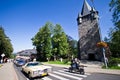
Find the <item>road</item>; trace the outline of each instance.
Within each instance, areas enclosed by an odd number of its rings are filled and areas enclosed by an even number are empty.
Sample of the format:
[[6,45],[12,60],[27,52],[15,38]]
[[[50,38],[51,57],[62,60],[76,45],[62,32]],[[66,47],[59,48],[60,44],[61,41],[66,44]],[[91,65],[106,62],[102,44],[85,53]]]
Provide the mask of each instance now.
[[104,74],[98,73],[94,73],[90,75],[86,78],[82,80],[120,80],[120,75],[107,74],[102,73]]
[[[120,75],[105,74],[95,73],[85,73],[85,75],[81,75],[76,73],[72,73],[68,72],[68,69],[66,68],[60,67],[56,67],[52,66],[53,68],[53,72],[49,73],[49,75],[48,76],[35,78],[32,80],[119,80],[120,79]],[[17,73],[19,80],[30,80],[27,76],[27,75],[22,73],[21,71],[21,67],[17,67],[15,65],[14,67]]]

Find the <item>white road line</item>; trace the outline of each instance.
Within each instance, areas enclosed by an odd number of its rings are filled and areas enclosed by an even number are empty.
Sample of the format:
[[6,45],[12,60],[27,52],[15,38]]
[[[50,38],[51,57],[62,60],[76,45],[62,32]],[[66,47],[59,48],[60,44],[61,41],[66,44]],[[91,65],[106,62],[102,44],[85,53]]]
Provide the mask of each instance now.
[[61,72],[73,75],[83,77],[88,77],[85,75],[77,74],[68,72],[61,70],[57,70],[60,72]]
[[[68,79],[63,77],[50,73],[49,74],[49,75],[61,80],[70,80]],[[47,80],[47,79],[46,78],[46,80]]]
[[68,71],[70,70],[66,68],[65,68],[61,70]]
[[85,75],[92,75],[89,73],[85,73]]
[[[67,69],[61,69],[67,72],[68,71],[70,70]],[[85,75],[92,75],[89,73],[85,73]]]
[[26,80],[29,80],[27,77]]
[[55,71],[52,72],[63,76],[65,76],[71,78],[77,79],[78,80],[82,80],[83,78],[78,77],[66,74]]
[[47,78],[49,77],[45,77],[41,79],[46,80],[53,80],[49,78]]

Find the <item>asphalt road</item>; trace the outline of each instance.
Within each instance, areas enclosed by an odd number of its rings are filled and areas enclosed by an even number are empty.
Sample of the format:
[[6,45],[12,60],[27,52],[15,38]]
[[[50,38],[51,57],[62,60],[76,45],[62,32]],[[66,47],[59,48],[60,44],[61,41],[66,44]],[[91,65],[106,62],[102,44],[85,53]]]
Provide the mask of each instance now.
[[104,74],[100,73],[94,73],[90,75],[86,78],[82,80],[120,80],[120,75],[107,74],[102,73]]
[[[49,75],[44,77],[40,77],[32,79],[33,80],[120,80],[120,75],[105,74],[93,73],[85,73],[85,75],[81,75],[76,73],[72,73],[68,72],[68,69],[67,68],[59,67],[52,66],[53,68],[53,72],[49,73]],[[14,66],[15,69],[17,73],[19,80],[30,80],[27,75],[22,73],[21,71],[21,67],[18,67]]]

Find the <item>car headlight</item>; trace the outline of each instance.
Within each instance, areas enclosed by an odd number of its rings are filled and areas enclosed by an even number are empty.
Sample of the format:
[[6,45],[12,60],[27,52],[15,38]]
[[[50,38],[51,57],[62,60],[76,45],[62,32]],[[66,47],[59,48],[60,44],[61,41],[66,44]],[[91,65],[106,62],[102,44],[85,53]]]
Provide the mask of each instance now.
[[38,74],[38,71],[33,71],[34,76],[36,74]]

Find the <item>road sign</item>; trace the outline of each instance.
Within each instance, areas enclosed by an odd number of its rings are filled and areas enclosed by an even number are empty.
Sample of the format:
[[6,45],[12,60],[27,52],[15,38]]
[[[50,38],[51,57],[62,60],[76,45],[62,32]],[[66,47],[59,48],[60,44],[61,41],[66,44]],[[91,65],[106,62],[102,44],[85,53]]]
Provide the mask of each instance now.
[[3,57],[6,55],[4,53],[0,55]]

